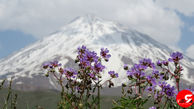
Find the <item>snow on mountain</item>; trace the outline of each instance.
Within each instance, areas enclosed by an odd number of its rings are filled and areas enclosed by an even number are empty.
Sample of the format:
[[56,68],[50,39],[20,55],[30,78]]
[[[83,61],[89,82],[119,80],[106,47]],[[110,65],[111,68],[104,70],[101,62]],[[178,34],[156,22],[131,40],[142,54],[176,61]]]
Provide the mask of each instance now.
[[[85,15],[77,18],[54,33],[47,37],[29,46],[22,49],[16,53],[4,59],[0,60],[0,67],[1,71],[0,75],[0,79],[14,77],[15,83],[20,88],[26,90],[33,90],[38,88],[55,89],[56,84],[53,78],[49,79],[44,76],[44,71],[41,66],[41,64],[50,60],[58,60],[62,63],[67,67],[76,66],[74,63],[74,59],[76,58],[77,48],[82,45],[86,45],[89,49],[97,51],[99,53],[101,47],[105,47],[109,49],[112,56],[107,64],[106,63],[107,69],[103,74],[103,80],[109,79],[109,75],[106,72],[109,70],[116,70],[119,74],[119,78],[114,80],[117,87],[123,82],[127,82],[126,73],[123,69],[123,64],[129,64],[131,65],[135,63],[140,59],[145,58],[150,58],[154,61],[161,59],[161,60],[170,58],[168,57],[173,51],[166,46],[154,40],[148,36],[133,29],[125,27],[116,23],[109,21],[107,21],[97,17],[89,15]],[[185,57],[181,64],[184,66],[184,80],[189,83],[194,83],[194,61],[186,57]]]

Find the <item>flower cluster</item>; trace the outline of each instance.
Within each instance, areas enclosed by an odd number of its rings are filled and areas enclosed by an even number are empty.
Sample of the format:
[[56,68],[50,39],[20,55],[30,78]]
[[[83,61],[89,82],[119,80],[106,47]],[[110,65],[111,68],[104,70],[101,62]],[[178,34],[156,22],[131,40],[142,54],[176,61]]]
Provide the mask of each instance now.
[[[101,62],[102,57],[107,63],[108,61],[111,56],[109,53],[108,55],[109,51],[107,48],[101,48],[101,52],[100,53],[101,57],[97,56],[97,53],[86,48],[86,46],[82,46],[78,48],[78,55],[76,61],[79,65],[81,70],[82,69],[86,69],[91,71],[87,74],[93,79],[96,80],[97,78],[101,78],[101,76],[99,72],[102,72],[105,68],[104,64],[103,66]],[[118,75],[117,73],[114,77],[114,74],[110,75],[110,76],[115,78],[116,77],[118,77]]]
[[[170,99],[170,98],[175,97],[175,96],[177,93],[177,92],[174,86],[170,86],[172,85],[165,83],[167,82],[163,82],[159,81],[158,83],[152,86],[147,87],[147,92],[150,93],[154,94],[154,99],[155,97],[156,101],[161,102],[162,97],[166,96],[166,97]],[[158,89],[157,87],[158,85]]]
[[170,85],[171,84],[167,84],[166,82],[159,82],[159,86],[161,87],[161,92],[164,96],[164,93],[168,98],[173,97],[175,97],[176,91],[175,87]]
[[109,71],[108,74],[113,78],[118,78],[118,73],[115,73],[115,71]]
[[[89,68],[89,69],[93,68],[92,64],[94,63],[94,65],[99,64],[98,62],[99,58],[97,55],[98,54],[93,51],[90,51],[84,46],[78,48],[78,53],[77,60],[75,61],[79,62],[79,66],[82,68]],[[101,70],[105,69],[103,68],[105,67],[101,67]]]
[[[162,68],[163,71],[167,73],[164,73],[164,76],[163,76],[165,80],[168,80],[170,75],[172,77],[175,79],[176,83],[177,90],[179,91],[179,86],[180,78],[182,74],[181,75],[181,71],[183,71],[183,67],[182,67],[179,62],[182,58],[183,60],[183,56],[182,53],[178,52],[174,52],[170,55],[171,57],[167,60],[169,61],[158,61],[157,64],[160,68]],[[175,67],[174,71],[172,73],[170,68],[169,70],[169,63],[172,62],[173,62]]]
[[[71,107],[73,107],[77,109],[80,105],[81,104],[76,104],[74,103],[79,103],[86,102],[83,104],[87,107],[93,108],[92,105],[97,105],[93,103],[95,103],[99,104],[100,102],[99,101],[100,97],[99,92],[102,87],[101,79],[101,72],[106,68],[102,63],[102,59],[104,59],[106,63],[107,62],[108,62],[111,55],[109,54],[109,50],[106,48],[102,48],[99,57],[95,51],[91,51],[84,46],[80,46],[82,47],[78,47],[78,54],[76,58],[75,63],[77,63],[79,68],[75,70],[76,69],[70,68],[63,68],[61,64],[57,61],[49,62],[44,63],[43,66],[44,69],[47,69],[47,74],[45,75],[49,76],[49,74],[53,74],[53,75],[58,81],[62,89],[62,93],[61,94],[62,100],[65,99],[71,104]],[[110,75],[110,79],[106,81],[110,82],[109,83],[109,87],[114,86],[113,82],[111,80],[118,77],[118,73],[116,73],[113,71],[109,71],[108,74]],[[91,99],[95,99],[91,102],[91,107],[90,106],[88,102],[90,95],[93,94]],[[68,93],[70,89],[71,95],[69,99]],[[96,90],[98,94],[99,95],[95,96],[94,97]],[[67,92],[64,91],[65,87],[67,90]],[[72,105],[72,103],[75,104],[76,105]],[[63,81],[67,80],[66,81],[66,82]]]
[[[161,100],[166,98],[168,100],[174,98],[177,93],[179,90],[179,86],[180,76],[182,75],[181,72],[183,69],[181,65],[179,63],[180,60],[183,59],[183,55],[182,54],[178,52],[175,52],[171,54],[169,59],[167,61],[165,60],[159,60],[154,64],[151,59],[144,59],[140,60],[138,64],[134,64],[131,69],[125,63],[124,68],[125,71],[126,69],[128,78],[131,82],[129,86],[131,91],[132,89],[136,90],[134,91],[137,96],[136,96],[135,100],[141,98],[144,92],[149,93],[153,96],[155,100],[154,104],[159,106],[159,104],[163,101]],[[176,80],[176,89],[175,87],[168,84],[164,81],[169,80],[169,79],[170,76]],[[170,66],[171,62],[173,62],[175,66],[175,67],[174,71],[170,71],[173,69],[170,69],[169,64]],[[150,107],[150,109],[156,109],[155,105],[154,107]],[[136,108],[139,108],[140,105],[136,105]],[[142,98],[140,101],[137,102],[143,102]],[[158,68],[160,68],[161,72],[159,72]]]
[[140,64],[135,64],[130,70],[127,65],[124,65],[124,69],[127,70],[127,74],[129,78],[141,79],[142,77],[142,79],[146,77],[145,72],[146,69],[150,68],[155,69],[155,64],[150,60],[152,59],[142,59],[144,60],[140,60],[139,63]]
[[183,57],[182,53],[178,52],[174,52],[170,55],[171,57],[167,60],[169,61],[164,60],[162,61],[158,60],[157,63],[158,66],[162,67],[162,65],[167,66],[169,65],[169,62],[173,62],[177,65],[179,62],[179,61],[183,59]]
[[150,60],[152,59],[144,59],[139,61],[140,65],[144,67],[144,69],[147,69],[147,67],[155,69],[155,64]]
[[49,67],[49,68],[53,68],[63,65],[57,61],[53,61],[51,62],[47,62],[43,64],[43,68],[46,69]]
[[178,52],[175,52],[171,54],[171,58],[168,59],[171,63],[172,61],[176,63],[180,62],[178,61],[184,58],[183,57],[182,53]]
[[[65,68],[63,72],[63,75],[64,73],[66,77],[69,78],[75,78],[77,76],[78,72],[75,70],[71,68]],[[62,70],[62,69],[61,68],[61,70]]]
[[[178,52],[173,52],[168,60],[159,60],[155,63],[150,59],[145,58],[141,60],[130,68],[126,63],[124,66],[124,70],[126,70],[127,76],[130,81],[130,85],[122,84],[122,92],[123,96],[121,99],[121,104],[124,105],[130,103],[136,107],[137,109],[142,108],[149,98],[153,97],[154,101],[154,105],[148,109],[159,109],[164,100],[166,101],[163,108],[165,108],[168,100],[169,102],[168,106],[176,108],[174,101],[175,96],[179,90],[179,83],[181,75],[183,68],[180,64],[180,60],[183,59],[183,55]],[[106,67],[102,63],[102,61],[108,62],[111,56],[107,48],[101,48],[100,55],[99,57],[95,51],[91,51],[84,46],[80,46],[82,47],[78,47],[78,54],[75,61],[78,65],[78,69],[68,68],[63,68],[62,64],[57,61],[48,62],[43,64],[43,68],[48,70],[46,75],[53,74],[60,84],[62,88],[62,95],[61,93],[62,98],[71,103],[71,107],[78,108],[82,108],[83,105],[90,108],[95,108],[91,106],[99,105],[100,101],[100,90],[103,84],[101,83],[102,73]],[[110,78],[104,83],[109,83],[108,87],[114,86],[112,79],[120,77],[115,71],[109,71]],[[170,79],[175,79],[176,87],[169,84],[166,81]],[[67,90],[67,95],[70,91],[71,95],[69,99],[65,94],[64,88],[68,89]],[[173,72],[171,68],[171,64],[175,65]],[[126,94],[133,94],[126,98]],[[149,96],[143,97],[146,92]],[[64,86],[64,81],[62,80],[67,80]],[[130,100],[125,103],[123,102],[126,100]],[[94,100],[91,103],[90,100]],[[97,96],[94,94],[97,93]],[[124,89],[127,88],[127,90]]]
[[101,48],[100,56],[101,55],[105,61],[108,61],[111,56],[109,53],[108,55],[109,51],[107,48]]

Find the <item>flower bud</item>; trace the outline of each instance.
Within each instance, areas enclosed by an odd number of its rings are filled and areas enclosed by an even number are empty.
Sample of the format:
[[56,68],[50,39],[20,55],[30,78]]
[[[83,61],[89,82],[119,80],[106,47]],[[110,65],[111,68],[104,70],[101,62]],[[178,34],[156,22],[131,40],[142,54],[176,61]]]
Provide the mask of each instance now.
[[162,72],[161,71],[160,75],[164,75],[166,73]]
[[167,76],[166,74],[163,78],[164,80],[168,80],[169,78],[168,74]]
[[151,94],[148,94],[148,98],[152,96]]
[[124,65],[124,70],[128,70],[128,66],[126,65]]
[[168,66],[169,62],[168,64],[168,61],[163,61],[163,64],[166,66]]
[[128,89],[127,92],[127,93],[132,94],[133,90],[132,92],[132,89]]
[[102,76],[100,75],[98,75],[98,78],[102,78]]
[[79,105],[79,108],[83,108],[83,104],[81,102]]
[[47,77],[49,77],[49,74],[47,73],[44,75]]
[[126,84],[124,83],[122,83],[122,87],[126,87]]
[[113,85],[114,87],[114,83],[110,81],[109,82],[109,87],[110,89]]
[[80,61],[77,59],[76,58],[75,63],[78,63]]
[[48,65],[43,66],[44,69],[47,69],[48,67]]
[[68,90],[69,88],[69,87],[67,83],[65,86]]

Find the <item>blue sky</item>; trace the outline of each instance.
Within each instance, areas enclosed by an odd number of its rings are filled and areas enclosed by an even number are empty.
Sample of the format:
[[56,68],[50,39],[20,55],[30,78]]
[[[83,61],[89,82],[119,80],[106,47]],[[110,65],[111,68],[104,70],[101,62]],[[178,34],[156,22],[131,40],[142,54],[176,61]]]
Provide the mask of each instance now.
[[5,31],[0,31],[0,57],[1,58],[5,57],[13,53],[14,52],[15,52],[34,42],[37,40],[33,37],[34,36],[27,34],[22,33],[24,32],[14,31],[9,30]]
[[174,49],[179,50],[183,52],[190,57],[194,58],[194,5],[194,1],[188,0],[168,0],[115,0],[82,0],[82,2],[75,0],[26,0],[1,0],[0,5],[0,59],[5,57],[44,37],[53,32],[57,30],[76,17],[87,14],[92,14],[107,20],[111,20],[125,25],[133,28],[149,35],[154,39]]
[[194,29],[193,31],[189,29],[193,26],[194,26],[194,17],[188,17],[181,14],[179,14],[179,15],[182,20],[183,22],[184,20],[184,27],[181,28],[181,33],[182,31],[181,38],[181,39],[178,44],[180,48],[184,51],[190,46],[193,44],[194,44]]

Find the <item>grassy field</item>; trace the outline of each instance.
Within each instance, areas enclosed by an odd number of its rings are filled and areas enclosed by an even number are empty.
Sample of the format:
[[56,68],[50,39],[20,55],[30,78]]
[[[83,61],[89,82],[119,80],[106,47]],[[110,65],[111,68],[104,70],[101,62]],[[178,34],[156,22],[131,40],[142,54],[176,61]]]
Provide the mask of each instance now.
[[[44,107],[44,109],[56,109],[58,101],[59,101],[59,92],[53,91],[37,91],[29,92],[17,91],[13,91],[13,92],[18,94],[17,107],[17,109],[27,109],[27,106],[30,109],[37,109],[37,105],[38,106]],[[113,99],[117,99],[119,97],[109,96],[102,96],[101,99],[101,105],[102,109],[111,109],[112,105],[112,101]],[[2,89],[4,90],[0,90],[0,109],[4,108],[3,107],[4,101],[6,99],[7,91],[6,89]]]
[[[29,92],[19,91],[13,91],[13,93],[17,93],[18,94],[17,105],[17,109],[37,109],[37,106],[40,106],[44,108],[42,109],[57,109],[57,104],[59,100],[60,96],[59,97],[60,93],[56,91],[46,90],[48,91],[33,91]],[[112,107],[112,101],[113,99],[116,100],[121,97],[115,96],[102,96],[101,99],[101,109],[111,109]],[[0,90],[0,109],[3,109],[3,105],[5,101],[8,91],[7,89],[2,89],[4,90]],[[147,109],[151,106],[153,106],[153,102],[154,101],[150,100],[144,105],[145,107],[143,108]],[[193,109],[191,106],[190,109]],[[9,107],[8,109],[10,109]]]

